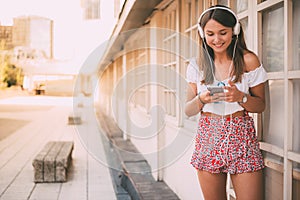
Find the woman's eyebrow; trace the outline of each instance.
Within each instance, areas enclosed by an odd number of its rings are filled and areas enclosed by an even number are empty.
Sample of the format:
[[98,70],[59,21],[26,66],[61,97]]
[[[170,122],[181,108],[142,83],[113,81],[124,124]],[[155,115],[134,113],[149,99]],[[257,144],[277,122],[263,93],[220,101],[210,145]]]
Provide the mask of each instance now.
[[[223,28],[225,29],[218,30],[218,32],[226,31],[230,28]],[[215,32],[213,31],[208,29],[208,30],[205,31],[207,32]]]

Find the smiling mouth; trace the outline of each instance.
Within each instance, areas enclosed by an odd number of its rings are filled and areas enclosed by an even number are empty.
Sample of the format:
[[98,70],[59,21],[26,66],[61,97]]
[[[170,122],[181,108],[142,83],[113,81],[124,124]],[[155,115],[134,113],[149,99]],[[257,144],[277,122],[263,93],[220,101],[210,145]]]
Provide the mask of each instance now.
[[223,43],[219,44],[214,44],[215,47],[219,48],[223,46],[225,44]]

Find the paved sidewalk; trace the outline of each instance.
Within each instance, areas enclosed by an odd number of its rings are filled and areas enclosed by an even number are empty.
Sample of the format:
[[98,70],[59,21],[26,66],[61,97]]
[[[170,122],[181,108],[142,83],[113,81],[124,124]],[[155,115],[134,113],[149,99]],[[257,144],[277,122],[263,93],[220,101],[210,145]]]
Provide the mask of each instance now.
[[[106,164],[101,138],[96,128],[90,124],[89,115],[85,116],[82,125],[77,127],[68,124],[68,117],[72,110],[72,98],[64,97],[30,96],[22,97],[18,96],[0,100],[0,135],[5,135],[0,141],[0,199],[7,200],[48,200],[55,200],[59,199],[64,200],[91,200],[96,199],[111,200],[116,199],[109,170]],[[43,147],[49,140],[70,140],[74,141],[73,159],[71,168],[68,174],[68,181],[64,183],[43,183],[35,184],[33,181],[33,172],[32,161],[34,157]],[[92,149],[93,154],[89,154],[85,149]],[[19,125],[17,129],[9,128]],[[103,160],[99,161],[95,158],[100,158]]]

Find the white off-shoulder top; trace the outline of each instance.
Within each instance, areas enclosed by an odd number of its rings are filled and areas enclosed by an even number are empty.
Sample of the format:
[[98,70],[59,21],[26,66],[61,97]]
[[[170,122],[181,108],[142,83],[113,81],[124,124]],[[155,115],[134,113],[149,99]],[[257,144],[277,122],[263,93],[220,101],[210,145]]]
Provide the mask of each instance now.
[[[252,71],[246,72],[243,74],[241,82],[236,82],[236,87],[241,91],[245,93],[249,94],[249,88],[259,85],[267,80],[267,74],[265,70],[261,64],[259,67]],[[206,103],[202,109],[203,112],[208,112],[220,115],[229,115],[235,113],[235,112],[244,110],[244,108],[236,102],[230,102],[220,101],[222,102],[210,103]],[[196,58],[192,58],[189,62],[186,73],[186,81],[189,83],[197,83],[197,93],[207,91],[207,85],[201,84],[201,80],[203,79],[203,72],[199,70],[199,67],[196,61]],[[214,80],[216,81],[209,86],[216,86],[221,81]],[[227,87],[229,78],[228,79],[222,81]]]

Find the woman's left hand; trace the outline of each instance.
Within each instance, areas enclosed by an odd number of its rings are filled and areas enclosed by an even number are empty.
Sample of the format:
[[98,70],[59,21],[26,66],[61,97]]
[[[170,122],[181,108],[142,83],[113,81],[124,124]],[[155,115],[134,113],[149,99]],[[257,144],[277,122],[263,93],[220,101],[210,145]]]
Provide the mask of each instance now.
[[225,97],[225,101],[228,102],[240,102],[242,99],[244,95],[244,93],[239,90],[238,89],[234,83],[230,80],[228,82],[229,86],[224,86],[224,89],[228,92],[225,92],[226,96]]

